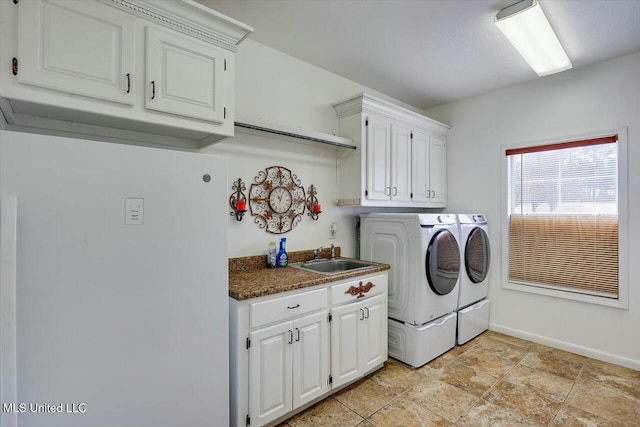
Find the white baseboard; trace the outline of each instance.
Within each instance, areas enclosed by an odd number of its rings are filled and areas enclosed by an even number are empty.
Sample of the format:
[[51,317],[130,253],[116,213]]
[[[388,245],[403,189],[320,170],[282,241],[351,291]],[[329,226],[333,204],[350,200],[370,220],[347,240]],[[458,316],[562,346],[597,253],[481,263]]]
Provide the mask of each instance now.
[[489,323],[489,329],[496,332],[516,337],[570,352],[595,359],[638,370],[640,370],[640,360],[636,360],[627,358],[604,352],[590,348],[577,345],[535,334],[507,327],[493,323]]

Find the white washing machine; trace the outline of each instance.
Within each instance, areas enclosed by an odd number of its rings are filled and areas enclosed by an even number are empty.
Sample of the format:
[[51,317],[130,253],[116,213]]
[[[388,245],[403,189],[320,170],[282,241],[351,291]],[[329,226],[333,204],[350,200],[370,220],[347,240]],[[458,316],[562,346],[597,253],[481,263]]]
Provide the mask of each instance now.
[[388,295],[389,337],[389,355],[415,367],[421,366],[456,345],[456,325],[460,268],[459,231],[455,214],[395,214],[377,213],[361,215],[360,238],[360,258],[390,264]]
[[488,297],[488,287],[490,262],[491,254],[487,223],[485,216],[481,214],[458,214],[458,219],[460,239],[460,255],[463,265],[461,270],[458,306],[457,344],[461,345],[488,329],[490,305]]

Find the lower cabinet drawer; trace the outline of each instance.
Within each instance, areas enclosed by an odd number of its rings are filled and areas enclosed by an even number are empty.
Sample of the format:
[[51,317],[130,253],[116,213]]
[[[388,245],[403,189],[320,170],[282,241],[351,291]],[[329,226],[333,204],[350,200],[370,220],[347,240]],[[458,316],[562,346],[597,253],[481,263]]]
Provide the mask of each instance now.
[[352,281],[332,286],[330,289],[331,295],[331,304],[333,305],[356,301],[386,292],[386,286],[387,276],[385,275],[376,276]]
[[327,296],[327,288],[276,298],[271,300],[250,304],[250,327],[252,328],[277,321],[284,320],[321,309],[326,308],[328,303]]

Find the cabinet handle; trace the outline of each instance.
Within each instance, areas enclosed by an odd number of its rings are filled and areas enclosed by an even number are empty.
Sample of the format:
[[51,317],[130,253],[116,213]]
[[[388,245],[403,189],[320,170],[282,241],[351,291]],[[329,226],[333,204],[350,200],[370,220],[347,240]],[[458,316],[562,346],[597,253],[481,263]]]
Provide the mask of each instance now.
[[360,309],[361,315],[360,320],[364,320],[364,310],[362,309]]
[[293,342],[293,334],[292,330],[288,330],[289,334],[290,334],[290,338],[288,344],[292,344]]
[[427,194],[427,198],[431,198],[431,191],[428,189],[426,190]]
[[301,341],[300,340],[300,332],[299,328],[295,328],[297,333],[296,343],[297,342]]
[[128,73],[126,74],[127,82],[127,88],[126,93],[130,93],[130,89],[131,83],[130,73]]
[[151,98],[152,100],[155,99],[155,81],[151,81],[152,89],[152,96]]
[[393,187],[394,192],[393,195],[393,196],[397,196],[398,193],[397,188],[398,187]]
[[391,196],[391,187],[386,187],[385,195],[387,196]]
[[287,306],[288,309],[295,309],[300,307],[300,304],[299,303],[294,306]]
[[432,190],[433,196],[432,194],[431,198],[435,198],[436,193],[435,190]]
[[366,314],[365,315],[365,319],[368,319],[369,317],[369,311],[368,307],[365,307],[364,309]]

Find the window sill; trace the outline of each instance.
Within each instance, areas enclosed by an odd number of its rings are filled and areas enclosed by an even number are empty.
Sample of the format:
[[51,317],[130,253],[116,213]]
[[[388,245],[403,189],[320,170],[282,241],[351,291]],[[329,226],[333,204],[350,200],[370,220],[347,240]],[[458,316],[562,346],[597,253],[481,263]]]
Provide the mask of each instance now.
[[603,297],[553,289],[511,282],[503,283],[502,288],[522,292],[570,300],[587,303],[606,306],[621,309],[628,309],[628,305],[619,299],[614,299]]

